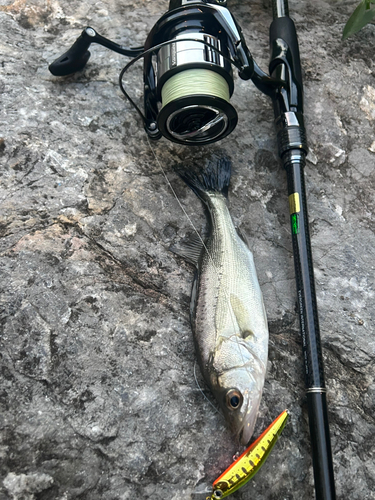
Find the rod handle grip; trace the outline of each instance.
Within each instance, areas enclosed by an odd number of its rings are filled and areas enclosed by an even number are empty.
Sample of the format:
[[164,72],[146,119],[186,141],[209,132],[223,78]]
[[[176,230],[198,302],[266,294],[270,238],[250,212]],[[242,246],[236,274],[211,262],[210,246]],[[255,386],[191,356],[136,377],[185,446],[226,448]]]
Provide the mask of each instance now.
[[293,77],[302,90],[302,74],[299,49],[298,40],[294,22],[290,17],[285,16],[274,19],[270,27],[270,46],[271,50],[270,73],[271,75],[275,68],[280,62],[277,57],[275,59],[273,53],[278,52],[277,47],[277,40],[280,39],[286,43],[289,49],[291,56],[291,66],[293,73]]

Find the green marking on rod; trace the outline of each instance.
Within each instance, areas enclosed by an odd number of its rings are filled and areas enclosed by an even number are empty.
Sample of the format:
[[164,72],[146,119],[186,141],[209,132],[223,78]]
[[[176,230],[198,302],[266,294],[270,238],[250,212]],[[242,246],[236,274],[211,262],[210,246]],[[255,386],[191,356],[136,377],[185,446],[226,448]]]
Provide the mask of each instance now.
[[295,234],[299,234],[300,230],[299,219],[299,214],[295,213],[291,215],[291,219],[292,233]]

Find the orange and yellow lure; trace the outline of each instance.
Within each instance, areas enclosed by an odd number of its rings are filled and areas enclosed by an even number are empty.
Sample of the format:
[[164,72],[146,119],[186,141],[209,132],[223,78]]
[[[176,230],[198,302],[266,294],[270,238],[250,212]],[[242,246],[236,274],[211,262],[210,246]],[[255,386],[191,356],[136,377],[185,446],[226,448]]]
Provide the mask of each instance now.
[[259,470],[266,460],[269,454],[285,426],[289,415],[286,409],[274,421],[261,435],[255,442],[251,444],[237,460],[222,474],[217,478],[213,484],[213,493],[205,500],[217,500],[222,499],[228,496],[248,482]]

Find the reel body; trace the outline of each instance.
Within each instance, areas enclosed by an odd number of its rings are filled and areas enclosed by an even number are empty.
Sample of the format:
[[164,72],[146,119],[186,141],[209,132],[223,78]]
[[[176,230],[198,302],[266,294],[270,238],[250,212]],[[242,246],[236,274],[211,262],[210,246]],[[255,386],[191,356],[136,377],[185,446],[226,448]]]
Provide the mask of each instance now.
[[[171,141],[193,145],[208,144],[221,139],[231,133],[235,127],[238,119],[236,111],[229,101],[234,89],[232,66],[229,61],[234,48],[229,35],[220,18],[221,13],[216,6],[194,1],[171,10],[162,16],[151,31],[145,43],[145,50],[168,42],[159,49],[156,55],[147,54],[144,59],[144,90],[146,130],[150,134],[159,132]],[[170,2],[175,6],[180,2]]]

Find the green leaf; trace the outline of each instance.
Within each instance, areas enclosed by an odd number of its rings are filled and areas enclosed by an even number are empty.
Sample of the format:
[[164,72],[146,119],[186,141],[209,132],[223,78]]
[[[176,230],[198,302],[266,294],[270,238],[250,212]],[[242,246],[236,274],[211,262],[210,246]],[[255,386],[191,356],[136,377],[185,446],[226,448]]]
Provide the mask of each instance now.
[[375,9],[371,5],[368,9],[369,3],[375,3],[375,0],[371,0],[371,2],[367,0],[362,0],[353,13],[346,24],[343,31],[343,39],[345,39],[357,32],[370,22],[375,16]]

